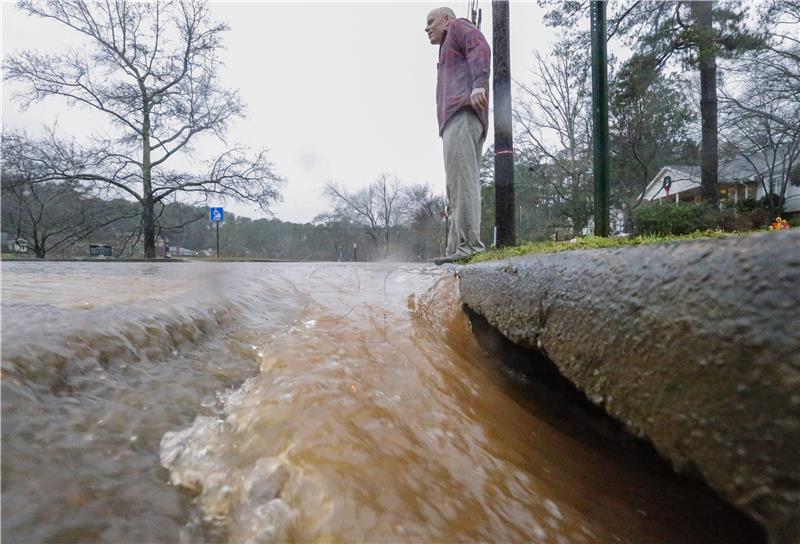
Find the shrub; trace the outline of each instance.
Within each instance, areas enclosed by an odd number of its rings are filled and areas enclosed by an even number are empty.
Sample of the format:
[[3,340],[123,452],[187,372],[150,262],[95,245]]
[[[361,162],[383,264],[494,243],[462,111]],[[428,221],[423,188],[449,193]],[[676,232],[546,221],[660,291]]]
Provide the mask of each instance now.
[[750,229],[760,229],[767,228],[769,224],[771,219],[770,214],[768,210],[763,208],[757,208],[745,215],[750,221],[751,225]]
[[749,210],[742,210],[737,206],[735,207],[722,209],[716,215],[714,221],[714,228],[729,232],[738,232],[763,229],[768,227],[770,223],[770,215],[768,210],[760,207],[756,207]]
[[744,199],[739,201],[736,205],[737,211],[744,213],[749,213],[758,208],[759,204],[756,200],[752,198],[747,198],[749,199]]
[[642,206],[634,210],[634,222],[637,235],[647,234],[654,235],[683,235],[699,230],[706,230],[718,227],[720,212],[706,205],[689,203],[670,203],[658,202],[653,204]]
[[781,200],[780,196],[773,193],[771,193],[762,197],[759,201],[759,206],[765,209],[769,209],[771,205],[774,210],[780,211]]
[[681,235],[704,230],[720,230],[728,232],[740,232],[768,228],[771,219],[769,211],[759,205],[729,206],[720,209],[701,204],[656,202],[634,210],[635,234],[663,236]]
[[734,209],[725,209],[716,214],[714,221],[714,227],[727,232],[738,232],[749,231],[760,226],[755,224],[759,221],[755,216],[758,215],[764,215],[762,210],[754,210],[749,213],[742,212],[738,212]]

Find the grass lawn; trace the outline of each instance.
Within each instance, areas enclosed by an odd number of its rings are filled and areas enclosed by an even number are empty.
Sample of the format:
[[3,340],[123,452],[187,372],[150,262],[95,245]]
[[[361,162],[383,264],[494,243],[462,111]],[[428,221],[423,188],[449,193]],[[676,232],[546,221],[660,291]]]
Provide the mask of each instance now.
[[31,260],[33,258],[23,253],[3,253],[0,256],[0,260],[6,261],[17,260]]
[[516,246],[499,249],[492,249],[459,262],[463,264],[471,264],[533,254],[548,253],[571,250],[588,249],[613,248],[687,240],[736,236],[746,236],[753,232],[733,233],[714,230],[706,231],[697,231],[688,235],[672,236],[662,236],[648,235],[633,237],[606,238],[593,236],[578,238],[568,241],[561,241],[527,242]]

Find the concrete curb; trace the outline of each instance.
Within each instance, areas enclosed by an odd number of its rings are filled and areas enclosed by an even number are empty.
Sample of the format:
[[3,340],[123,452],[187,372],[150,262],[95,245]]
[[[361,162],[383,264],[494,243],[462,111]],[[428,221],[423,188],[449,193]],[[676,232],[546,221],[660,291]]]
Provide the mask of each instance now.
[[559,367],[560,371],[590,398],[640,436],[648,439],[680,471],[697,473],[726,499],[762,523],[773,543],[800,542],[800,229],[741,237],[702,240],[607,250],[568,251],[465,266],[459,269],[461,300],[516,344],[541,350]]

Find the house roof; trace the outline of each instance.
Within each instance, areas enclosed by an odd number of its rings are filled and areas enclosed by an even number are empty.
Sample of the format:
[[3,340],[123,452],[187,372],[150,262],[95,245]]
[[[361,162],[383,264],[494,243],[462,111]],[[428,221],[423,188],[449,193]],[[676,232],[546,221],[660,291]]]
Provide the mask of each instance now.
[[[753,157],[747,159],[740,157],[738,158],[720,163],[718,173],[719,183],[730,183],[751,181],[755,181],[759,173],[766,174],[769,169],[769,162],[763,158]],[[701,175],[701,170],[700,166],[694,165],[668,165],[664,168],[668,168],[674,172],[679,172],[684,173],[687,177],[700,179]]]
[[657,197],[664,191],[663,184],[664,177],[670,176],[672,182],[671,187],[672,194],[675,194],[700,187],[700,168],[696,166],[674,165],[667,165],[660,170],[647,186],[643,194],[644,200],[652,200]]
[[[783,171],[783,163],[779,160],[773,165],[772,154],[746,157],[739,157],[719,163],[718,180],[719,185],[757,181],[760,175],[769,177],[769,167],[776,168],[772,175],[781,175]],[[656,197],[663,189],[663,178],[668,175],[672,178],[671,194],[675,194],[700,187],[701,175],[701,167],[696,165],[665,165],[656,175],[647,186],[644,192],[644,198],[650,200]]]
[[[783,156],[779,154],[777,160],[773,160],[774,156],[773,152],[767,151],[762,154],[757,154],[747,157],[739,156],[732,159],[720,161],[718,174],[720,183],[728,183],[750,181],[755,181],[759,174],[767,176],[770,172],[770,168],[774,168],[773,176],[782,174],[784,165]],[[682,172],[692,177],[700,178],[700,167],[696,165],[668,165],[664,168]]]
[[684,165],[667,165],[662,169],[669,169],[673,171],[681,172],[685,174],[690,177],[700,177],[700,166]]

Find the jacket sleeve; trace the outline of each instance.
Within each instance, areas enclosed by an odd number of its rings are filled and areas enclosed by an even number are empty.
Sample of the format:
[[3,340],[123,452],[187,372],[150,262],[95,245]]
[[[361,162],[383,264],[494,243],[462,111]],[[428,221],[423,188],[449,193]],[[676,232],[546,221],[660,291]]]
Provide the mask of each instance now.
[[489,93],[489,80],[491,61],[491,53],[490,48],[483,34],[475,27],[471,24],[466,22],[460,26],[465,57],[469,66],[472,79],[472,89],[483,88]]

